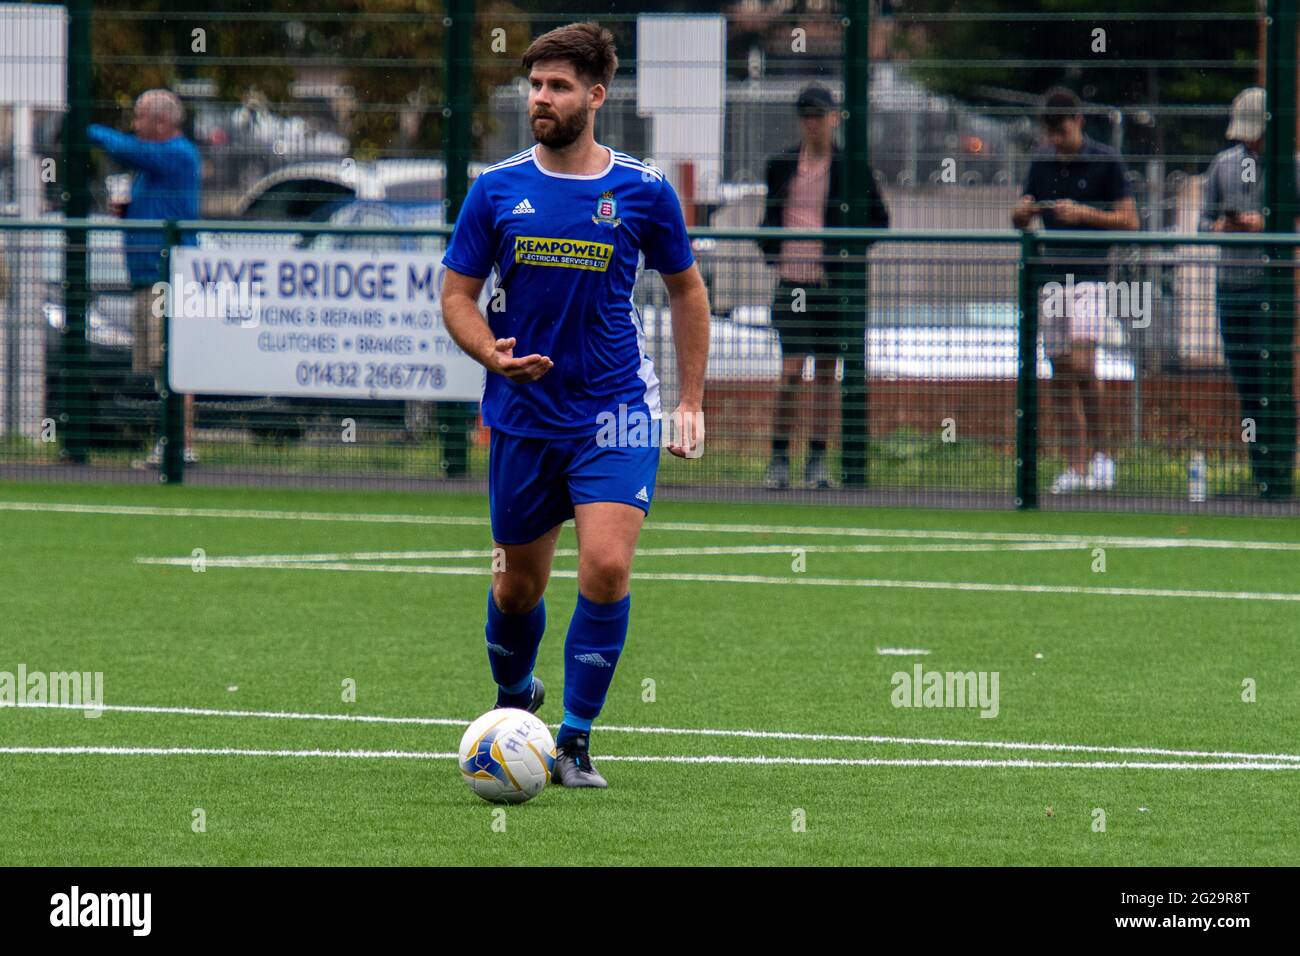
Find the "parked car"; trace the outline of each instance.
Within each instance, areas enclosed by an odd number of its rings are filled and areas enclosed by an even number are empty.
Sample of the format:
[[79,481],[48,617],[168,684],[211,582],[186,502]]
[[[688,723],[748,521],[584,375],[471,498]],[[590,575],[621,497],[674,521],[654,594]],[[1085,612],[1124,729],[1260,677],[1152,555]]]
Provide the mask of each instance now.
[[[442,199],[444,168],[439,160],[386,160],[372,163],[315,162],[290,166],[263,177],[240,199],[237,218],[259,221],[296,221],[403,226],[441,225],[446,220]],[[89,382],[96,436],[110,446],[126,437],[146,434],[160,413],[152,381],[131,371],[132,332],[130,295],[120,231],[93,233],[90,262],[93,296],[87,311],[86,339],[92,375]],[[427,404],[398,401],[203,395],[196,396],[196,421],[200,428],[245,428],[261,438],[299,440],[315,420],[336,423],[347,416],[362,424],[416,434],[425,430],[431,416]],[[254,246],[335,249],[373,248],[441,254],[442,237],[344,236],[323,234],[204,232],[196,236],[200,247],[227,248]],[[61,273],[61,233],[49,232],[50,294],[44,309],[47,320],[47,394],[52,407],[57,407],[61,377],[66,376],[63,341],[66,325],[58,280]],[[482,163],[469,170],[476,176]]]
[[319,128],[320,124],[300,116],[282,116],[273,112],[264,104],[252,102],[236,106],[214,101],[198,100],[193,102],[193,138],[199,147],[206,166],[205,189],[209,191],[246,190],[268,174],[289,164],[325,158],[343,158],[351,148],[347,138],[332,130]]

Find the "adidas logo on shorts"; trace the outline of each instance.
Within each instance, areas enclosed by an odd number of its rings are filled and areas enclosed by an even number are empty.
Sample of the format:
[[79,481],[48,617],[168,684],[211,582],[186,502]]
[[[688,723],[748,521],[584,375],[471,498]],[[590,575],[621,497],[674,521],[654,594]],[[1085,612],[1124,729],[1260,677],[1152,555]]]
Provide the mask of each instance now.
[[649,499],[646,486],[643,486],[636,494],[634,497],[638,500],[648,503]]
[[516,205],[513,210],[513,214],[531,214],[536,212],[535,206],[533,207],[528,198],[524,198],[521,202]]

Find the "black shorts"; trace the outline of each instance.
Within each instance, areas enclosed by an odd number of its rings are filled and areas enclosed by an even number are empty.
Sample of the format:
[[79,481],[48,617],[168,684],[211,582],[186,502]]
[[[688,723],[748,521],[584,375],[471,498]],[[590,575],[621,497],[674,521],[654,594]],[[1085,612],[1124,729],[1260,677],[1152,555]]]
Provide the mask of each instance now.
[[[841,291],[831,287],[797,283],[781,279],[774,294],[771,316],[772,326],[776,330],[784,357],[812,354],[818,357],[835,358],[845,353],[847,348]],[[804,289],[802,311],[795,311],[796,289]]]

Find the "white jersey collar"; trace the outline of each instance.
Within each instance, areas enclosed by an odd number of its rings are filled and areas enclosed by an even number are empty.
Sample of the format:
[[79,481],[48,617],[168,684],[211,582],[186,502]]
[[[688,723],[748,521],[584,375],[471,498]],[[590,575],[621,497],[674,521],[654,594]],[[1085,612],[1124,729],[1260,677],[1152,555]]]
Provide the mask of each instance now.
[[593,180],[603,178],[611,171],[615,163],[614,151],[610,147],[598,144],[609,152],[609,160],[605,168],[600,172],[588,175],[560,173],[549,170],[542,166],[538,157],[538,147],[536,143],[531,149],[533,163],[539,171],[548,176],[562,179],[581,180]]

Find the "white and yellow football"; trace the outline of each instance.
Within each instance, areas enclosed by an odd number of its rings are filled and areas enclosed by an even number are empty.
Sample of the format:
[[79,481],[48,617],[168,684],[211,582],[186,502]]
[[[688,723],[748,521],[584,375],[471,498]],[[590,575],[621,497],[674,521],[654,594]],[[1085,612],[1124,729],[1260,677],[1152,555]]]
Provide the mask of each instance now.
[[489,802],[516,804],[530,800],[542,791],[550,779],[556,757],[554,740],[547,726],[536,716],[521,709],[499,708],[486,713],[470,724],[462,739],[459,750],[460,772],[472,791]]

